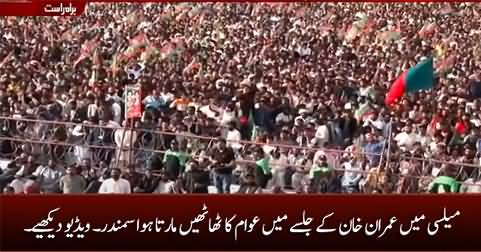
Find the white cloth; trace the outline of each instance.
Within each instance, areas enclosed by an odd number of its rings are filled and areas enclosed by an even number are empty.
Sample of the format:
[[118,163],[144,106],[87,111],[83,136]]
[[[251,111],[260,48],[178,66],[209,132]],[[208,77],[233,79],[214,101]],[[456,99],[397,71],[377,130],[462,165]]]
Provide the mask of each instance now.
[[234,122],[236,120],[236,116],[234,111],[230,112],[226,111],[225,110],[222,114],[220,121],[221,124],[225,126],[229,123],[232,122]]
[[239,142],[241,139],[241,134],[239,130],[235,129],[233,130],[229,130],[227,133],[226,137],[227,145],[232,148],[237,150],[241,148],[242,148],[242,146]]
[[75,161],[78,165],[82,160],[88,160],[91,158],[91,154],[89,149],[90,148],[78,145],[74,147],[74,151]]
[[382,120],[378,120],[380,119],[374,121],[370,119],[366,120],[363,126],[365,127],[369,126],[373,126],[374,127],[378,130],[383,130],[385,126],[385,124]]
[[412,133],[401,132],[395,136],[395,140],[403,151],[406,150],[411,150],[412,146],[417,142],[420,141],[418,134]]
[[326,144],[329,140],[329,130],[327,126],[325,125],[320,125],[317,129],[315,135],[315,136],[317,140],[319,145],[322,147],[325,142]]
[[169,103],[173,101],[174,99],[174,95],[171,93],[161,93],[160,96],[166,103]]
[[42,191],[44,191],[51,192],[55,190],[55,187],[58,183],[63,174],[62,170],[58,168],[57,169],[53,169],[47,166],[39,166],[33,173],[33,175],[37,177],[40,182],[40,186]]
[[276,123],[279,124],[284,123],[288,123],[293,119],[290,116],[282,112],[283,113],[278,114],[275,119]]
[[131,192],[131,187],[129,181],[124,179],[120,178],[116,181],[112,178],[110,178],[102,182],[99,191],[99,193],[106,194],[112,193],[117,194],[130,194]]
[[17,194],[22,194],[24,191],[25,185],[33,183],[34,181],[29,179],[23,178],[16,178],[18,179],[14,179],[9,185],[10,186],[13,188],[14,188],[14,193]]
[[96,104],[92,104],[88,105],[87,115],[89,118],[94,117],[95,117],[99,108]]
[[265,154],[269,155],[273,154],[272,153],[276,148],[276,147],[269,145],[263,145],[262,148]]
[[475,181],[471,178],[465,181],[466,184],[463,184],[460,189],[460,192],[465,193],[481,193],[481,181],[475,182],[473,182]]
[[211,109],[209,105],[204,105],[206,106],[203,106],[199,109],[201,113],[202,113],[208,117],[209,118],[217,120],[218,118],[216,112]]
[[154,191],[154,193],[163,194],[171,193],[173,192],[174,182],[172,181],[168,181],[166,182],[160,181],[157,187]]
[[342,167],[345,168],[344,174],[343,174],[341,182],[342,186],[347,187],[351,186],[355,186],[360,180],[362,176],[362,171],[361,167],[359,163],[350,162],[346,162],[342,164]]
[[122,120],[122,110],[121,106],[117,103],[113,103],[112,105],[113,117],[114,121],[120,124]]
[[319,150],[315,152],[313,159],[313,163],[316,164],[319,162],[320,158],[324,156],[324,157],[328,158],[327,157],[325,152],[321,150]]
[[[120,156],[119,160],[124,161],[128,161],[130,157],[129,149],[131,148],[131,143],[133,144],[136,142],[137,138],[137,132],[136,132],[132,130],[125,130],[125,134],[123,133],[125,129],[117,129],[114,134],[115,142],[118,148],[119,148],[117,153],[120,151]],[[121,146],[124,150],[120,150]]]
[[288,162],[288,159],[286,155],[281,154],[278,158],[271,157],[270,161],[270,165],[272,168],[272,178],[270,182],[272,187],[273,186],[277,186],[283,188],[285,185],[285,178],[286,170]]

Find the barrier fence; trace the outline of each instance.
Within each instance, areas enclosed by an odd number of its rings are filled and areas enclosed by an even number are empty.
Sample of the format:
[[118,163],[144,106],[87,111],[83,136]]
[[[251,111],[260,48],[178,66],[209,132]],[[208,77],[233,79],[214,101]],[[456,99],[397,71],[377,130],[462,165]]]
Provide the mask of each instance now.
[[[212,145],[218,138],[156,130],[142,128],[116,127],[109,126],[67,122],[39,120],[22,118],[0,117],[0,143],[10,145],[11,153],[0,153],[6,158],[17,154],[19,149],[30,154],[36,154],[41,157],[50,158],[61,160],[72,154],[74,148],[85,148],[92,151],[91,160],[95,162],[104,161],[107,154],[113,161],[119,146],[115,145],[114,134],[115,130],[124,130],[136,132],[141,136],[129,150],[134,153],[134,162],[145,162],[152,153],[165,154],[165,150],[160,150],[155,142],[155,136],[168,136],[187,139],[194,147],[191,153],[195,153]],[[333,165],[335,171],[348,171],[361,173],[368,175],[371,171],[345,169],[340,167],[339,161],[344,154],[359,156],[384,154],[368,153],[360,151],[349,151],[325,148],[311,148],[303,146],[290,145],[269,143],[269,146],[291,150],[295,149],[309,152],[322,151],[337,163]],[[478,165],[423,158],[401,155],[402,159],[421,162],[425,164],[447,164],[462,167],[470,167],[480,171]],[[71,130],[76,127],[81,127],[90,131],[102,129],[109,131],[110,138],[100,139],[89,139],[89,134],[85,134],[79,138]],[[391,173],[390,176],[409,179],[432,179],[432,176],[427,176]],[[244,146],[264,146],[265,143],[250,141],[239,141],[233,143],[238,143]],[[65,140],[54,140],[54,133],[63,127]],[[255,160],[251,160],[240,157],[235,161],[239,164],[255,164]],[[306,168],[305,165],[285,164],[276,164],[295,168],[300,167]],[[481,186],[481,185],[460,181],[463,185],[474,186]],[[200,158],[198,154],[188,154],[193,158]],[[478,171],[475,181],[479,179],[480,175]],[[389,166],[389,157],[386,165]]]

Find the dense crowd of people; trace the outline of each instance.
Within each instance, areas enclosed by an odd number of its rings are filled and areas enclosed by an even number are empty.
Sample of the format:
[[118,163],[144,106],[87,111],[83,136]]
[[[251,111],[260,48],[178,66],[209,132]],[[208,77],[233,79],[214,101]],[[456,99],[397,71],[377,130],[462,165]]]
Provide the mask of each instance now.
[[[412,3],[380,4],[358,3],[257,3],[241,4],[219,3],[157,3],[139,4],[116,3],[112,4],[90,4],[81,17],[0,17],[0,154],[7,161],[0,174],[0,187],[4,193],[259,193],[263,192],[330,193],[364,193],[481,192],[480,156],[481,124],[481,9],[479,5],[467,3]],[[391,85],[403,72],[428,57],[434,57],[436,69],[435,88],[404,96],[393,107],[384,104],[384,98]],[[141,88],[141,114],[128,119],[132,103],[126,106],[126,88],[135,85]]]

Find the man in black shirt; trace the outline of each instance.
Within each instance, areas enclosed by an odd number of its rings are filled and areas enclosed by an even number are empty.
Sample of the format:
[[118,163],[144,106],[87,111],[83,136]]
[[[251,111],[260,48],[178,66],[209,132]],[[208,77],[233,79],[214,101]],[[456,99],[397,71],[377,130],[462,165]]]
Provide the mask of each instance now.
[[214,149],[211,155],[212,168],[214,172],[214,182],[218,193],[230,193],[230,188],[232,181],[232,172],[235,166],[235,157],[234,152],[231,147],[227,147],[225,139],[221,139],[218,143],[217,148]]
[[202,169],[196,161],[192,161],[190,164],[190,168],[191,168],[185,175],[185,187],[189,193],[208,193],[208,187],[210,182],[210,178],[208,170],[206,170]]

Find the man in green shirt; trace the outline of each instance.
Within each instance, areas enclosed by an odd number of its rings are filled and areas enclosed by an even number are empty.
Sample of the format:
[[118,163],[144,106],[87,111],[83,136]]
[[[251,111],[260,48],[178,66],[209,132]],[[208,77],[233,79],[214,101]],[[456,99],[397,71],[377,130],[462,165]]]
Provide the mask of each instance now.
[[329,167],[327,163],[327,159],[325,156],[321,156],[316,163],[314,163],[309,172],[310,186],[310,192],[312,193],[325,192],[333,174],[333,169]]
[[429,192],[432,193],[459,193],[460,183],[455,180],[454,178],[447,176],[440,176],[436,178],[435,178],[433,182],[431,184],[429,188]]
[[257,190],[260,191],[266,188],[268,182],[272,177],[271,168],[269,162],[269,155],[265,154],[262,148],[257,149],[256,158],[256,173],[255,171],[256,184],[258,188]]
[[176,179],[184,170],[185,165],[187,160],[188,160],[188,156],[185,152],[180,150],[179,147],[178,143],[176,141],[172,141],[171,146],[171,148],[166,151],[164,155],[163,162],[164,168],[167,173],[169,178],[172,179]]

